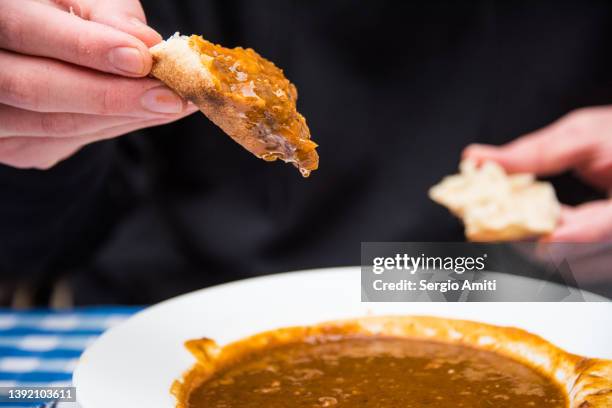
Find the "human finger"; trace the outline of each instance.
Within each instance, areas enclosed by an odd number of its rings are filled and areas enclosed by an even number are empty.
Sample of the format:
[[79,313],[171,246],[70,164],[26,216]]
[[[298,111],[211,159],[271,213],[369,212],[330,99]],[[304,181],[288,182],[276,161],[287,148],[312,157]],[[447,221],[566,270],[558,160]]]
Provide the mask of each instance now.
[[559,227],[544,239],[545,242],[599,242],[612,239],[612,200],[599,200],[574,207],[564,207],[561,220]]
[[500,146],[473,144],[467,147],[463,153],[463,158],[468,158],[481,162],[489,160],[497,162],[509,172],[528,172],[540,175],[551,175],[582,166],[595,151],[601,135],[596,120],[593,120],[593,114],[587,110],[580,110],[567,116],[548,126],[536,131],[518,138],[511,142]]
[[145,116],[174,115],[185,111],[187,103],[176,94],[156,80],[147,78],[138,79],[128,78],[103,73],[44,58],[20,55],[0,50],[0,66],[12,66],[12,70],[0,70],[0,103],[38,112],[67,112],[88,114],[130,116]]
[[87,114],[54,112],[50,113],[30,111],[0,104],[0,137],[26,136],[31,137],[74,137],[95,132],[116,126],[125,125],[142,121],[142,118],[122,116],[95,115]]
[[0,48],[14,51],[18,53],[51,58],[60,60],[106,72],[129,76],[146,76],[151,68],[152,60],[147,45],[134,36],[98,22],[85,20],[75,15],[38,2],[18,0],[5,0],[0,3]]
[[72,7],[72,9],[78,8],[79,13],[84,16],[89,20],[108,25],[117,29],[128,33],[138,38],[150,47],[161,41],[162,37],[153,29],[146,24],[146,16],[139,0],[107,0],[103,1],[93,0],[62,0],[65,6]]
[[34,169],[45,170],[54,166],[59,162],[74,154],[84,146],[98,141],[112,138],[141,129],[169,123],[180,118],[161,118],[143,120],[135,123],[113,127],[79,137],[69,138],[37,137],[18,137],[0,138],[0,163],[13,167],[24,169]]

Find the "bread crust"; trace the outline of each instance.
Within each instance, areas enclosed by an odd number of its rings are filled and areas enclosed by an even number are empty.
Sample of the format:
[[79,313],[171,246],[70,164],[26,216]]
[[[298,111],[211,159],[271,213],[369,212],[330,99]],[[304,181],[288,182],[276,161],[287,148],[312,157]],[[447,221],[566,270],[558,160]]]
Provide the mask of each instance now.
[[443,342],[491,351],[515,360],[534,368],[562,386],[570,402],[569,408],[612,408],[612,361],[582,357],[568,353],[539,337],[517,328],[495,326],[476,322],[424,316],[377,316],[328,322],[313,326],[293,327],[264,332],[220,347],[213,340],[204,338],[186,342],[186,346],[196,358],[197,364],[179,380],[175,381],[171,390],[177,400],[176,408],[187,408],[187,399],[191,391],[216,372],[255,351],[306,339],[313,336],[330,335],[382,335]]
[[206,69],[206,61],[211,59],[206,55],[200,54],[189,45],[189,38],[177,34],[169,39],[151,48],[153,63],[151,74],[159,79],[184,98],[192,102],[214,123],[239,144],[258,157],[271,161],[279,158],[286,162],[293,163],[306,176],[318,167],[318,155],[314,148],[308,151],[300,151],[301,147],[278,135],[271,134],[261,127],[249,126],[248,122],[243,119],[250,106],[245,99],[243,103],[237,98],[229,98],[220,90],[216,83],[217,79]]

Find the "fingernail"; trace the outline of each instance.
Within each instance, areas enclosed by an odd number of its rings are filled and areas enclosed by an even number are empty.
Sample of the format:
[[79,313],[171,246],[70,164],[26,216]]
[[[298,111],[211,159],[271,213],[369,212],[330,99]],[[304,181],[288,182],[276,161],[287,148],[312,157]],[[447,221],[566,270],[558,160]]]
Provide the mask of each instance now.
[[130,47],[118,47],[111,50],[109,54],[109,61],[114,68],[120,71],[131,74],[140,75],[145,74],[145,62],[144,57],[138,49]]
[[184,106],[184,102],[176,93],[165,87],[159,87],[148,90],[143,96],[141,100],[144,108],[152,112],[157,113],[175,114],[183,112]]
[[484,144],[480,144],[474,143],[476,144],[472,144],[467,147],[468,150],[487,150],[492,148],[492,146],[490,145]]
[[471,144],[464,150],[463,155],[465,158],[466,156],[470,157],[492,154],[496,152],[496,150],[494,146],[482,144]]

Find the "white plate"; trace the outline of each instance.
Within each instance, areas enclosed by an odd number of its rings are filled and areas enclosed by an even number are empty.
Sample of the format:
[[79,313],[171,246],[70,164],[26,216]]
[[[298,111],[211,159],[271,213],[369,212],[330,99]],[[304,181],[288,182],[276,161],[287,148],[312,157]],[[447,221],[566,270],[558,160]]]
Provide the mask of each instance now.
[[327,320],[362,316],[368,314],[405,314],[432,315],[475,320],[495,324],[519,327],[540,335],[570,352],[596,357],[612,358],[612,303],[360,303],[360,268],[338,268],[267,276],[227,284],[190,293],[164,302],[143,311],[106,333],[83,354],[74,374],[74,383],[77,388],[77,398],[83,408],[120,408],[125,407],[174,408],[174,400],[169,393],[170,384],[192,364],[193,360],[183,347],[184,340],[206,336],[212,338],[222,344],[264,330],[293,325],[312,324]]

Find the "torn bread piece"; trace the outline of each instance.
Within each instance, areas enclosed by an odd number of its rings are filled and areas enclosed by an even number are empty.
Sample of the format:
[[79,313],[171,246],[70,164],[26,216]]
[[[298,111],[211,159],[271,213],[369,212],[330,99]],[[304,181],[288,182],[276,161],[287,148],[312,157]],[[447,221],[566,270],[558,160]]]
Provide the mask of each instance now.
[[310,140],[310,131],[303,116],[296,111],[297,89],[284,75],[283,71],[251,49],[238,47],[230,49],[211,43],[196,35],[182,36],[177,33],[170,38],[150,48],[153,59],[152,75],[160,80],[183,97],[197,105],[206,116],[243,147],[258,157],[268,161],[279,159],[295,165],[305,178],[318,167],[317,144]]
[[506,174],[501,166],[493,162],[486,162],[480,166],[470,160],[465,160],[460,165],[460,173],[445,177],[440,183],[429,189],[429,195],[432,200],[446,207],[455,215],[464,221],[466,237],[472,241],[512,241],[535,237],[551,233],[559,223],[561,207],[556,197],[554,189],[550,183],[537,181],[532,174]]

